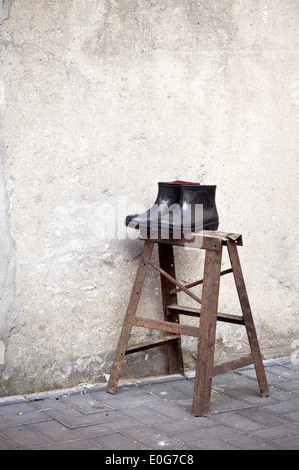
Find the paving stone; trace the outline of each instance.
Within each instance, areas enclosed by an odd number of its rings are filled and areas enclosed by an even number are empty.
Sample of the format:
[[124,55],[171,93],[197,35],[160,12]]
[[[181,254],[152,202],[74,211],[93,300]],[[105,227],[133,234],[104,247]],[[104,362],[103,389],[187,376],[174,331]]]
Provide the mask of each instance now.
[[[154,404],[150,402],[145,404],[146,407],[155,411],[174,421],[181,420],[186,418],[189,419],[191,415],[191,406],[190,404],[190,409],[186,409],[183,407],[177,405],[176,403],[163,401],[158,399],[158,402]],[[197,419],[194,416],[193,419]]]
[[182,420],[178,420],[174,422],[172,421],[152,425],[152,427],[161,432],[170,436],[175,433],[178,432],[188,431],[200,428],[203,428],[211,426],[215,426],[215,422],[211,421],[208,417],[189,417]]
[[272,440],[285,437],[292,436],[296,436],[296,439],[299,440],[299,427],[298,422],[294,423],[284,424],[284,425],[266,428],[266,429],[255,431],[254,430],[252,434],[259,438],[271,441]]
[[122,409],[122,414],[133,419],[137,422],[141,424],[152,425],[156,424],[163,423],[166,421],[172,421],[173,420],[167,419],[164,414],[164,416],[158,413],[152,409],[147,408],[147,407],[142,406],[140,407],[131,408],[123,410]]
[[216,422],[229,426],[238,430],[243,431],[244,429],[248,432],[264,429],[264,426],[260,423],[252,420],[249,412],[248,416],[250,417],[242,416],[241,414],[234,412],[227,413],[222,413],[210,416],[210,419]]
[[120,415],[116,421],[112,421],[104,423],[77,428],[76,431],[81,435],[89,438],[94,437],[111,434],[122,431],[127,429],[140,427],[140,423],[139,423],[128,418]]
[[222,412],[229,411],[237,410],[248,407],[247,403],[230,397],[223,394],[216,397],[212,396],[211,400],[210,409],[210,415]]
[[[110,435],[101,437],[96,440],[107,449],[116,450],[114,449],[121,450],[143,450],[147,448],[144,446],[139,442],[133,438],[132,439],[129,437],[125,436],[120,433]],[[140,429],[139,432],[140,434]]]
[[60,423],[56,421],[52,420],[47,422],[37,423],[30,425],[30,429],[44,436],[48,440],[53,443],[60,443],[73,440],[77,440],[81,438],[81,436],[75,432],[64,426]]
[[288,363],[283,365],[286,367],[296,371],[299,372],[299,360],[297,359],[293,359],[295,360],[292,360]]
[[114,421],[118,419],[118,413],[114,409],[109,411],[101,412],[77,416],[78,415],[57,415],[56,420],[60,422],[68,427],[72,429],[80,428],[81,427],[110,422],[110,421]]
[[182,442],[186,444],[190,444],[195,443],[200,440],[213,439],[218,439],[223,437],[224,435],[232,432],[231,428],[223,425],[217,425],[215,422],[215,425],[210,427],[198,428],[187,431],[177,432],[171,435],[173,438]]
[[79,440],[57,444],[53,444],[46,446],[41,447],[37,450],[104,450],[108,449],[106,448],[99,442],[95,441],[91,439],[83,439]]
[[[243,389],[247,388],[255,390],[259,390],[258,387],[257,382],[251,378],[236,372],[228,372],[228,373],[220,375],[213,377],[212,384],[212,388],[226,393],[230,390]],[[249,369],[249,373],[256,377],[255,370],[253,374]]]
[[261,406],[269,404],[269,402],[274,402],[275,403],[276,401],[272,394],[268,397],[262,397],[260,392],[257,390],[250,390],[247,388],[243,389],[230,390],[227,394],[230,397],[236,400],[242,401],[246,404],[259,405]]
[[17,446],[13,445],[11,442],[9,442],[5,439],[1,437],[0,438],[0,450],[17,450]]
[[[272,374],[272,373],[267,371],[267,368],[266,370],[266,376],[268,383],[269,386],[274,385],[272,386],[278,385],[284,382],[285,380],[284,378],[279,376],[276,374]],[[242,374],[249,378],[256,379],[256,374],[255,370],[245,370],[247,371],[243,371]]]
[[174,402],[173,403],[178,406],[178,407],[183,408],[189,413],[191,414],[192,410],[193,402],[193,398],[185,398],[183,399],[179,399]]
[[3,434],[11,441],[15,444],[23,449],[35,449],[50,443],[48,441],[37,433],[32,430],[26,426],[15,426],[5,430]]
[[160,398],[165,399],[169,401],[176,401],[176,400],[184,398],[185,396],[182,392],[164,384],[158,383],[160,384],[152,384],[147,386],[141,387],[147,392],[153,394],[159,397]]
[[79,411],[85,414],[98,412],[100,410],[108,409],[108,407],[96,400],[92,394],[83,395],[83,394],[64,396],[60,398],[60,401],[69,405]]
[[257,407],[255,408],[246,409],[242,410],[238,410],[238,414],[247,418],[251,420],[259,423],[266,427],[280,426],[288,423],[288,420],[280,416],[275,414],[268,411],[264,408]]
[[266,368],[267,373],[271,372],[270,373],[278,376],[279,378],[290,379],[290,380],[298,378],[298,371],[296,371],[286,367],[277,365],[274,365]]
[[44,413],[48,415],[49,415],[50,420],[51,418],[53,419],[64,424],[66,424],[69,419],[73,417],[77,417],[79,418],[83,416],[84,415],[75,409],[67,408],[63,410],[45,410]]
[[167,385],[167,386],[180,392],[187,396],[192,398],[193,397],[194,387],[194,381],[188,380],[184,381],[175,381],[168,384]]
[[93,397],[105,405],[110,407],[116,410],[120,410],[137,406],[141,406],[148,403],[156,404],[159,400],[159,398],[143,391],[138,391],[137,395],[134,394],[130,395],[129,393],[123,394],[118,394],[118,392],[114,395],[106,393],[106,396],[102,396],[98,397],[96,393]]
[[9,416],[14,416],[21,415],[25,413],[31,413],[35,411],[35,409],[30,403],[26,402],[20,402],[22,403],[12,404],[7,404],[0,406],[0,416],[1,418]]
[[239,432],[237,433],[229,433],[223,436],[222,440],[226,443],[233,445],[239,449],[246,450],[275,450],[276,447],[262,440],[248,435],[244,433]]
[[288,401],[294,398],[297,398],[297,395],[289,391],[286,391],[276,387],[271,386],[269,387],[270,395],[267,397],[262,398],[258,404],[261,406],[274,404],[279,402]]
[[239,449],[235,446],[219,439],[215,439],[205,440],[203,439],[193,444],[194,448],[194,449],[201,450],[237,450]]
[[299,436],[297,435],[293,436],[290,436],[271,440],[271,444],[272,444],[286,450],[299,450]]
[[171,438],[160,432],[146,426],[144,426],[141,433],[140,429],[134,429],[125,431],[126,436],[127,436],[143,445],[146,449],[157,450],[190,450],[189,446],[181,443]]
[[299,423],[299,409],[298,411],[294,411],[287,413],[283,414],[283,416],[284,418],[289,420],[290,422],[294,421],[298,421]]
[[43,421],[51,420],[52,418],[45,414],[41,412],[36,411],[28,412],[27,412],[23,414],[14,414],[6,416],[2,416],[0,420],[0,430],[2,430],[16,426],[20,426]]
[[282,390],[293,392],[299,392],[299,379],[294,379],[292,380],[283,380],[277,384],[276,383],[276,387]]
[[272,412],[279,414],[283,414],[288,413],[293,411],[295,412],[299,410],[299,398],[295,398],[297,399],[293,399],[286,402],[286,401],[279,403],[272,404],[265,407],[263,408],[265,409]]
[[32,406],[39,410],[43,410],[44,413],[54,418],[60,415],[63,416],[73,415],[74,416],[81,416],[82,414],[81,412],[72,407],[67,404],[62,402],[58,399],[49,398],[47,399],[32,401]]

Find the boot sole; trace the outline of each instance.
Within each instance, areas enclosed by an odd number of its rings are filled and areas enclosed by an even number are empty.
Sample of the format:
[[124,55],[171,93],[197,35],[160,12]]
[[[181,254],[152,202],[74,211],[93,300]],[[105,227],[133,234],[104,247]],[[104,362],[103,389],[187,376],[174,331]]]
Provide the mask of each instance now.
[[[184,232],[182,228],[181,229],[181,233],[183,237],[183,233],[189,234],[196,233],[203,230],[210,231],[215,231],[217,230],[219,226],[219,222],[218,221],[216,222],[206,223],[202,225],[191,225],[190,230]],[[160,233],[158,232],[168,231],[168,232],[171,236],[174,232],[176,235],[179,231],[178,227],[172,228],[174,227],[170,225],[169,227],[165,226],[164,227],[158,226],[154,224],[149,225],[148,224],[146,228],[142,223],[142,227],[139,227],[140,230],[144,232],[147,231],[147,235],[150,236],[150,229],[151,227],[153,231]]]

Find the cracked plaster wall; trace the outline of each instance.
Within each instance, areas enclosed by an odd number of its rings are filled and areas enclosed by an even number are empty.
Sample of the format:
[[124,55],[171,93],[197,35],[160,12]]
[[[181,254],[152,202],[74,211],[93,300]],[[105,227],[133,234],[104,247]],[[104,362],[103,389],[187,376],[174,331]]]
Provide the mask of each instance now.
[[[1,241],[0,258],[1,320],[0,324],[1,394],[26,393],[75,385],[81,382],[105,381],[109,372],[142,246],[140,241],[124,235],[123,219],[127,212],[149,207],[156,195],[157,182],[183,179],[217,185],[217,201],[221,230],[243,233],[244,243],[240,255],[263,355],[270,358],[293,354],[298,346],[298,300],[297,267],[298,249],[296,243],[298,168],[296,152],[296,122],[299,84],[297,69],[298,2],[290,0],[213,0],[128,0],[50,0],[3,0],[1,14],[1,112],[0,223]],[[217,358],[222,359],[247,351],[246,333],[241,327],[220,324],[217,333]],[[140,354],[125,365],[124,374],[134,376],[165,372],[165,352],[156,350],[153,362],[148,354]],[[176,251],[179,279],[192,281],[203,261],[202,253]],[[141,300],[141,309],[155,318],[159,309],[159,279],[151,272]],[[238,301],[230,277],[221,281],[220,311],[238,313]],[[185,337],[182,343],[187,357],[195,357],[196,341]],[[134,331],[133,341],[150,338],[145,331]],[[110,214],[115,215],[115,224],[108,224]]]

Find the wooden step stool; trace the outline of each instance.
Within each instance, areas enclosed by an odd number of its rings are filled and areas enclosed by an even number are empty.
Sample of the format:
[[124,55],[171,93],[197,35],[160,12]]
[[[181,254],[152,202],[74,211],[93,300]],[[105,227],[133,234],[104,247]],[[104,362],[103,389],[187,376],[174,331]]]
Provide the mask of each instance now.
[[[144,246],[130,298],[110,376],[107,389],[109,393],[115,394],[123,361],[125,355],[166,344],[168,351],[169,374],[184,374],[184,368],[181,344],[181,335],[193,336],[198,338],[198,349],[193,400],[192,415],[197,416],[205,416],[209,415],[212,380],[213,376],[254,363],[260,390],[262,396],[269,396],[269,391],[255,328],[238,255],[237,246],[242,244],[242,236],[238,234],[209,231],[201,231],[192,238],[170,239],[145,239]],[[251,351],[249,355],[214,366],[214,352],[217,321],[221,321],[245,326]],[[136,316],[137,308],[149,264],[160,273],[164,316],[162,321]],[[184,285],[176,280],[174,259],[173,246],[196,248],[205,250],[204,274],[203,279]],[[232,272],[233,274],[243,316],[233,315],[218,312],[218,303],[220,276]],[[128,346],[132,326],[156,329],[166,332],[165,337],[144,343]],[[200,309],[179,306],[177,300],[177,293],[183,291],[201,305]],[[189,315],[200,318],[199,328],[197,327],[180,324],[180,315]],[[227,247],[231,266],[229,270],[221,271],[222,250],[223,245]],[[151,256],[155,242],[158,244],[159,258],[159,265],[151,261]],[[202,299],[190,291],[191,288],[202,283]]]

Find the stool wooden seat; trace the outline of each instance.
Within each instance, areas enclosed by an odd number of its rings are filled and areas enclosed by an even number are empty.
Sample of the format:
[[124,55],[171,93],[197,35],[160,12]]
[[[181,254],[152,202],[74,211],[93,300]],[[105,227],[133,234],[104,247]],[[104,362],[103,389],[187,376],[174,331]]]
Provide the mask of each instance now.
[[[198,338],[198,348],[193,399],[192,416],[209,416],[212,380],[213,376],[251,364],[254,364],[260,391],[263,397],[269,395],[269,391],[253,319],[239,259],[237,247],[243,245],[241,234],[211,231],[201,231],[191,237],[176,239],[144,239],[144,245],[123,324],[107,388],[108,393],[115,393],[123,361],[125,355],[163,345],[167,345],[169,369],[169,374],[184,374],[184,367],[181,343],[181,335],[193,336]],[[245,326],[250,347],[251,354],[214,366],[214,353],[217,321],[226,322]],[[138,304],[149,265],[160,273],[163,310],[163,319],[157,320],[136,316]],[[186,284],[181,283],[176,279],[173,246],[194,248],[205,250],[204,272],[203,279]],[[234,315],[218,312],[218,304],[220,277],[232,272],[239,299],[242,315]],[[131,332],[133,326],[161,330],[165,332],[165,337],[138,344],[128,345]],[[189,307],[178,305],[178,292],[184,292],[199,304],[199,308]],[[180,315],[189,315],[200,318],[199,327],[180,324]],[[221,271],[221,266],[223,246],[227,246],[231,268]],[[154,243],[158,244],[159,264],[154,263],[151,259]],[[202,283],[202,298],[200,298],[189,289]]]

